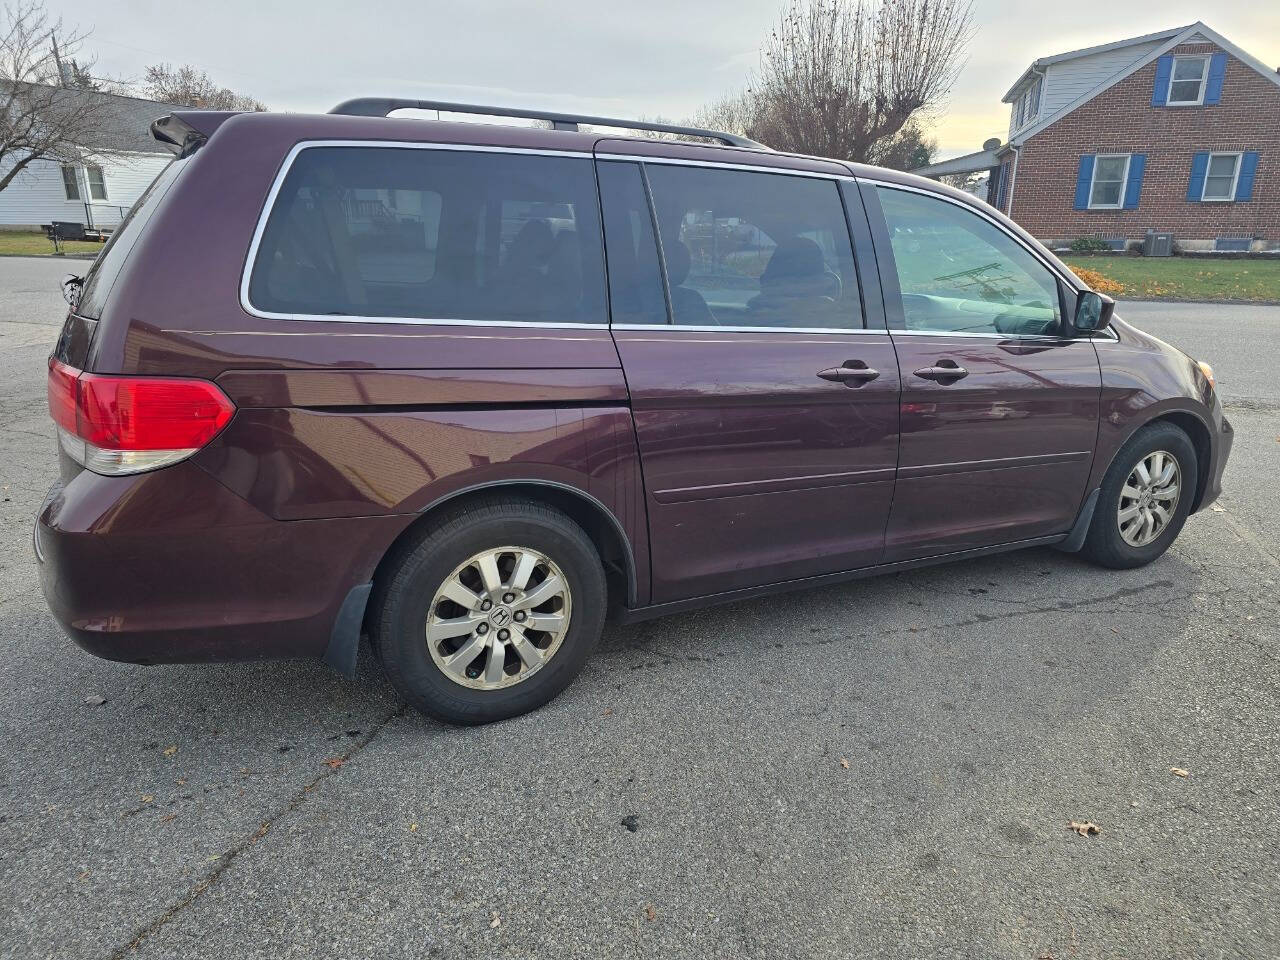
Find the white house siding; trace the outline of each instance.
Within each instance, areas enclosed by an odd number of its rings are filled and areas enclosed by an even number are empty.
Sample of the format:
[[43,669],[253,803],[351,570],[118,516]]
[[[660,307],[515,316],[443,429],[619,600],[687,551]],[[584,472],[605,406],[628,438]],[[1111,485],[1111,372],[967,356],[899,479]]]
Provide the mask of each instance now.
[[1044,78],[1041,94],[1040,110],[1037,116],[1026,118],[1020,127],[1015,128],[1016,102],[1011,106],[1009,136],[1010,141],[1023,128],[1065,107],[1130,65],[1147,56],[1165,41],[1158,40],[1048,64],[1043,68]]
[[1161,45],[1162,41],[1152,41],[1051,64],[1046,67],[1046,83],[1042,101],[1041,117],[1055,112],[1073,102],[1125,68],[1145,57]]
[[111,156],[97,161],[103,170],[107,201],[88,201],[88,187],[83,171],[79,172],[81,200],[66,200],[60,164],[50,161],[34,161],[0,193],[0,227],[17,227],[36,228],[54,221],[77,222],[102,227],[115,227],[145,189],[172,158],[169,154],[138,153]]

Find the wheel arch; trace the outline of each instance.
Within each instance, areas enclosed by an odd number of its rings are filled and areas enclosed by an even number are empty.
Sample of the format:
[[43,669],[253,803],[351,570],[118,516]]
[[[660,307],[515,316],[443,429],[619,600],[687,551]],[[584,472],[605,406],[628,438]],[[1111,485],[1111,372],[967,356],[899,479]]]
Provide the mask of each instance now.
[[514,478],[482,482],[450,492],[428,503],[385,550],[374,571],[373,582],[377,583],[386,573],[401,546],[443,511],[474,499],[496,495],[523,497],[545,503],[563,512],[581,527],[595,546],[604,566],[609,589],[611,606],[636,606],[638,586],[633,547],[621,522],[604,503],[589,493],[575,486],[547,479]]
[[1134,427],[1112,453],[1105,469],[1099,475],[1099,480],[1108,473],[1122,449],[1139,431],[1150,425],[1161,422],[1167,422],[1177,427],[1188,436],[1196,452],[1197,458],[1196,490],[1191,509],[1192,514],[1200,509],[1208,483],[1212,452],[1212,443],[1210,429],[1204,418],[1198,413],[1184,407],[1160,410]]

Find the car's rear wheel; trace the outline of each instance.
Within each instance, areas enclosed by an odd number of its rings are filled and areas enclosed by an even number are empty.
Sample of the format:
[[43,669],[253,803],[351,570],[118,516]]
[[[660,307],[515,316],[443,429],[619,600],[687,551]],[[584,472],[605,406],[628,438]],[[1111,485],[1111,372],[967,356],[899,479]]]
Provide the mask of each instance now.
[[581,528],[565,515],[541,503],[516,498],[475,502],[440,518],[399,551],[378,583],[371,604],[373,641],[393,686],[416,708],[447,723],[470,724],[490,722],[533,710],[557,696],[579,672],[601,632],[607,600],[605,575],[595,547]]
[[1131,568],[1149,563],[1161,555],[1177,537],[1190,511],[1197,484],[1197,455],[1194,447],[1184,431],[1169,422],[1159,422],[1141,428],[1118,452],[1103,481],[1088,535],[1082,551],[1087,558],[1101,565],[1114,568]]

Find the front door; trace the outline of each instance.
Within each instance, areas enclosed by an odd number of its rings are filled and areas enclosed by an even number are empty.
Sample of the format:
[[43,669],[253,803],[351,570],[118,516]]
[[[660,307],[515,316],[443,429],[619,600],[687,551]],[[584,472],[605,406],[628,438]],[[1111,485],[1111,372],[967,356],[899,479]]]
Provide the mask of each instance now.
[[892,343],[885,329],[868,329],[837,179],[665,163],[598,162],[604,210],[614,336],[627,378],[641,457],[650,530],[654,602],[665,602],[870,565],[880,561],[896,466],[899,380]]
[[1085,495],[1097,436],[1100,389],[1099,363],[1092,341],[1070,337],[1064,318],[1062,283],[1046,264],[999,222],[959,202],[911,189],[862,185],[876,240],[882,283],[902,378],[900,459],[897,486],[886,535],[886,561],[906,560],[1059,534],[1070,529]]

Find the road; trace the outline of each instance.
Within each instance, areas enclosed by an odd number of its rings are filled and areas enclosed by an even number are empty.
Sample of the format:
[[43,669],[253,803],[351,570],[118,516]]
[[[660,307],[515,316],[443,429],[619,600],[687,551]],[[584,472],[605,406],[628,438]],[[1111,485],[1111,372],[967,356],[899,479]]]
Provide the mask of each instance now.
[[[58,327],[57,262],[0,259],[0,487],[0,956],[19,958],[442,958],[1109,957],[1265,957],[1280,953],[1277,604],[1280,476],[1280,309],[1122,304],[1122,314],[1215,363],[1238,435],[1221,507],[1194,517],[1166,557],[1141,571],[1107,572],[1050,550],[1031,551],[767,599],[609,630],[598,653],[566,695],[536,714],[478,729],[450,729],[404,710],[367,653],[351,681],[314,662],[144,667],[95,660],[61,636],[39,596],[30,544],[30,521],[55,473],[42,366]],[[1077,836],[1068,820],[1096,822],[1100,836]]]

